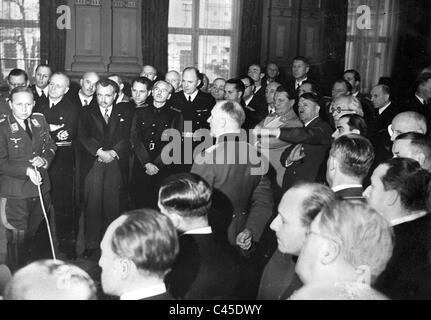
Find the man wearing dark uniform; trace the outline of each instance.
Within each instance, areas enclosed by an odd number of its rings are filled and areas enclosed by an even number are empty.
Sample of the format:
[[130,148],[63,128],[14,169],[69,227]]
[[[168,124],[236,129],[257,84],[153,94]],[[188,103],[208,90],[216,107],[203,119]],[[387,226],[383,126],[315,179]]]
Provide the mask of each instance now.
[[5,115],[9,115],[10,113],[9,100],[9,96],[12,90],[17,87],[21,86],[26,87],[28,86],[28,77],[27,73],[23,70],[19,69],[14,69],[9,72],[7,79],[8,92],[0,92],[0,119],[4,117]]
[[[200,129],[209,129],[209,125],[207,121],[216,102],[212,95],[201,91],[198,88],[201,82],[199,75],[200,74],[199,70],[193,67],[189,67],[184,69],[182,76],[182,85],[183,91],[174,94],[169,103],[172,106],[178,109],[182,112],[184,120],[184,143],[191,142],[194,149],[201,141],[193,141],[193,133]],[[190,171],[193,159],[188,159],[189,161],[185,161],[181,169],[179,170],[186,172]],[[188,154],[183,154],[183,158],[188,156]]]
[[49,98],[48,103],[37,108],[45,117],[49,125],[52,138],[57,146],[56,156],[49,170],[50,179],[53,187],[51,193],[55,214],[55,221],[57,238],[59,242],[59,249],[70,259],[76,258],[75,246],[76,242],[78,221],[75,215],[74,195],[75,175],[75,153],[73,147],[77,133],[79,111],[78,107],[67,99],[66,94],[69,90],[70,80],[64,73],[54,73],[50,79],[49,90],[48,94]]
[[49,65],[43,64],[39,64],[36,69],[35,82],[30,88],[32,89],[35,100],[36,105],[35,106],[35,110],[40,106],[48,104],[48,86],[50,78],[52,74],[52,70]]
[[[11,114],[0,120],[0,211],[1,215],[0,232],[0,263],[4,263],[7,255],[9,258],[8,264],[14,270],[27,260],[33,260],[49,257],[49,244],[45,224],[43,220],[43,213],[38,193],[38,185],[40,185],[46,210],[49,210],[50,200],[49,194],[50,184],[47,169],[55,156],[56,146],[49,133],[49,127],[43,115],[37,113],[31,114],[35,104],[32,91],[26,87],[16,87],[11,93],[10,107],[12,111]],[[12,243],[15,237],[7,236],[8,232],[22,239],[24,233],[24,246],[18,246],[18,256],[13,259],[7,249],[8,237]]]
[[182,133],[183,120],[181,112],[173,107],[167,106],[167,100],[172,96],[173,88],[170,84],[164,81],[157,81],[153,88],[153,102],[149,106],[136,109],[134,119],[132,123],[132,132],[131,137],[132,145],[135,155],[132,168],[130,191],[132,207],[137,208],[149,207],[157,209],[158,192],[160,185],[165,178],[174,173],[173,169],[173,165],[166,165],[163,161],[161,154],[164,147],[170,141],[162,141],[163,134],[166,129],[175,129]]

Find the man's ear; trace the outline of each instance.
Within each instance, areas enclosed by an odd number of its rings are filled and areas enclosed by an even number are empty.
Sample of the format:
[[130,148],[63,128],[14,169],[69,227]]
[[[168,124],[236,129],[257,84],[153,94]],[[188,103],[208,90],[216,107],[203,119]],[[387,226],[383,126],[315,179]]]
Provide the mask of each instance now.
[[306,73],[307,75],[310,69],[310,67],[308,65],[306,68]]
[[120,270],[119,270],[121,278],[122,279],[124,280],[125,279],[129,276],[133,267],[133,263],[132,261],[128,259],[122,258],[119,262],[119,266]]
[[261,73],[260,75],[260,79],[263,79],[265,75],[265,73]]
[[123,91],[124,87],[124,86],[123,82],[120,86],[120,91]]
[[421,166],[422,168],[425,162],[425,158],[426,158],[424,154],[422,153],[419,153],[415,154],[413,158],[417,161],[418,161]]
[[395,190],[388,190],[390,191],[386,191],[386,201],[388,206],[394,206],[397,202],[399,199],[399,195],[397,191]]
[[338,257],[340,253],[340,249],[341,249],[338,243],[334,241],[327,239],[326,244],[323,248],[322,252],[322,256],[320,258],[321,262],[323,265],[327,265],[331,263]]
[[65,94],[69,91],[70,87],[69,87],[65,90]]

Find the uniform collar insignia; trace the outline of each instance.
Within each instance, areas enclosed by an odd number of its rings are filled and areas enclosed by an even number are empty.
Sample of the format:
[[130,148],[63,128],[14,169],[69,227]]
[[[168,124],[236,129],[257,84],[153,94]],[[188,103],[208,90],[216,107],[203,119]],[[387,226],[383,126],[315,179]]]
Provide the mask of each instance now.
[[31,121],[35,127],[40,127],[40,124],[37,119],[32,118]]

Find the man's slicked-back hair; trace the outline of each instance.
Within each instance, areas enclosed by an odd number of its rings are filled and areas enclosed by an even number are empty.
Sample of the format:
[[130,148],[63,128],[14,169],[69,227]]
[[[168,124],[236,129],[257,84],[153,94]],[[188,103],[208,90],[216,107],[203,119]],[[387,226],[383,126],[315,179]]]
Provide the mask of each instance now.
[[125,215],[126,219],[117,227],[113,233],[111,241],[111,246],[114,253],[121,258],[125,258],[130,260],[136,265],[137,269],[163,278],[170,269],[175,260],[179,250],[178,238],[176,230],[171,221],[170,218],[152,209],[141,209],[128,212]]
[[322,184],[314,183],[300,182],[291,188],[296,189],[306,190],[308,194],[303,200],[302,205],[302,209],[301,220],[304,226],[309,226],[314,219],[319,213],[323,208],[331,204],[336,199],[335,194],[330,188]]
[[14,69],[10,71],[7,77],[8,82],[12,76],[16,77],[17,76],[24,76],[26,83],[28,80],[28,76],[27,72],[21,69]]
[[303,63],[307,66],[310,66],[310,62],[309,61],[306,57],[302,56],[297,56],[293,58],[292,62],[296,61],[300,61],[305,62]]
[[351,93],[353,90],[353,88],[351,84],[343,78],[339,78],[341,79],[337,79],[334,83],[334,84],[337,83],[342,83],[346,86],[347,90],[347,91]]
[[416,161],[412,159],[402,158],[393,158],[381,163],[389,168],[381,178],[385,191],[394,190],[399,194],[401,203],[405,209],[411,212],[426,210],[428,202],[428,188],[431,177],[431,173],[421,168],[420,164]]
[[423,134],[415,132],[409,132],[398,135],[395,141],[400,140],[407,140],[410,142],[410,146],[412,153],[417,154],[422,153],[425,157],[424,161],[423,168],[427,170],[431,170],[431,140],[427,138],[427,136]]
[[239,93],[240,92],[244,93],[245,89],[245,85],[244,84],[240,79],[234,78],[235,79],[230,79],[226,81],[226,84],[233,84],[235,87],[235,91],[236,89]]
[[66,86],[69,87],[70,85],[70,79],[65,73],[61,72],[56,72],[52,74],[51,77],[51,78],[56,75],[63,76],[66,80]]
[[342,257],[354,267],[365,265],[370,268],[373,283],[385,268],[392,255],[393,249],[393,236],[391,228],[388,221],[363,201],[357,200],[343,200],[333,202],[331,206],[324,208],[320,217],[319,228],[322,233],[334,239],[339,244]]
[[345,175],[362,179],[366,177],[374,161],[375,155],[373,146],[367,138],[357,134],[349,134],[338,137],[333,143],[330,151],[330,155],[338,160],[340,171]]
[[185,72],[190,71],[194,71],[196,75],[197,79],[202,81],[200,76],[201,74],[198,68],[190,66],[191,67],[187,67],[183,70],[182,74],[183,76]]
[[99,85],[100,86],[105,88],[111,86],[114,88],[115,93],[119,94],[119,88],[118,84],[114,81],[110,79],[100,79],[96,84],[96,89]]
[[35,72],[37,72],[39,68],[45,67],[43,68],[49,68],[50,70],[51,75],[53,72],[52,68],[47,64],[43,63],[41,64],[40,64],[36,67]]
[[354,130],[355,129],[359,131],[362,136],[366,137],[368,134],[368,128],[366,123],[363,117],[357,114],[346,114],[342,116],[341,115],[340,119],[348,119],[347,125],[348,125],[350,130]]
[[221,111],[222,111],[228,115],[231,119],[235,121],[238,125],[240,127],[242,126],[246,118],[245,113],[242,107],[239,103],[232,101],[227,101],[225,100],[220,106]]
[[286,93],[288,99],[290,99],[290,96],[288,91],[284,86],[280,85],[280,87],[279,85],[275,91],[275,93]]
[[183,173],[170,177],[163,182],[159,192],[159,204],[169,213],[175,213],[185,218],[202,217],[207,215],[211,205],[212,189],[206,181],[198,175],[190,173]]
[[152,90],[153,84],[153,82],[149,79],[146,77],[138,77],[134,79],[133,78],[132,84],[132,88],[135,83],[140,83],[146,86],[146,88],[148,91]]
[[347,73],[352,73],[354,76],[355,81],[361,82],[361,77],[358,71],[353,69],[349,69],[345,71],[344,71],[343,75],[345,75]]
[[15,87],[11,92],[9,96],[10,100],[14,101],[13,100],[13,97],[15,94],[24,92],[30,94],[33,98],[34,100],[34,95],[32,90],[28,87],[24,86],[26,87]]

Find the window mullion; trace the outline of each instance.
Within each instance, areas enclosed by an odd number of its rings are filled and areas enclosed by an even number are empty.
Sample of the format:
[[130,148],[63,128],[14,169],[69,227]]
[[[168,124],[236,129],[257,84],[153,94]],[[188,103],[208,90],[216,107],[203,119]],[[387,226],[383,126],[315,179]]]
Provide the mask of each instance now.
[[193,0],[193,6],[192,33],[192,57],[193,65],[198,68],[199,52],[199,16],[200,4],[200,0]]

